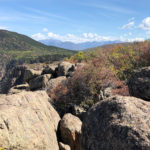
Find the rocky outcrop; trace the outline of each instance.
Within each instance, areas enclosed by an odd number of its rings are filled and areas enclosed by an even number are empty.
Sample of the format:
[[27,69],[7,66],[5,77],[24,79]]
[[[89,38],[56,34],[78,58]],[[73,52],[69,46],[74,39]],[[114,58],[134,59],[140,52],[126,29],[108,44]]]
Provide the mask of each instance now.
[[71,114],[65,114],[61,121],[60,122],[60,127],[61,137],[64,143],[69,145],[71,148],[71,150],[82,150],[81,147],[80,139],[81,137],[81,129],[82,123],[78,117],[74,116]]
[[42,72],[40,71],[35,70],[31,69],[26,69],[24,73],[24,81],[27,82],[28,82],[34,78],[35,78],[41,75]]
[[26,83],[24,81],[24,73],[26,69],[26,67],[24,66],[17,66],[12,69],[8,71],[7,70],[3,78],[0,83],[0,93],[5,94],[9,92],[7,91],[9,91],[11,87],[21,84],[22,84]]
[[31,91],[45,88],[48,83],[49,79],[50,81],[51,75],[49,74],[44,74],[46,75],[42,75],[35,78],[29,81],[29,82],[30,89]]
[[128,84],[130,95],[138,98],[142,98],[142,99],[150,101],[150,67],[145,67],[143,68],[142,68],[138,70],[135,71],[131,77],[128,82]]
[[143,100],[132,97],[115,96],[107,99],[98,103],[91,108],[87,113],[85,118],[83,122],[82,131],[82,143],[84,150],[101,150],[99,149],[106,150],[135,150],[133,149],[140,150],[149,150],[150,148],[150,103],[148,102],[143,101]]
[[58,76],[69,76],[70,72],[73,72],[75,69],[75,65],[71,63],[67,62],[62,62],[58,64],[57,75]]
[[[46,89],[46,90],[51,88],[51,85],[55,85],[53,83],[58,81],[58,82],[63,78],[70,77],[75,69],[75,64],[72,64],[68,62],[62,62],[58,63],[57,61],[57,64],[50,64],[45,67],[45,69],[43,65],[42,67],[38,64],[31,65],[32,66],[24,65],[16,66],[12,68],[8,71],[6,71],[6,73],[3,78],[0,82],[0,93],[3,94],[7,94],[11,88],[13,88],[18,85],[28,83],[30,84],[30,88],[31,90]],[[52,81],[49,84],[49,86],[44,83],[50,81],[46,79],[48,78],[46,77],[50,76],[50,79],[57,79]],[[17,93],[20,91],[18,90],[13,90],[12,93]],[[38,67],[37,65],[38,65],[40,66]],[[10,92],[11,94],[11,91]]]
[[7,96],[5,95],[0,95],[0,146],[1,148],[11,150],[9,149],[18,150],[59,150],[56,134],[58,123],[60,119],[59,116],[52,106],[51,106],[49,102],[49,98],[45,92],[39,91],[37,92],[24,92],[17,94]]
[[42,72],[42,76],[44,74],[50,74],[54,76],[55,77],[56,76],[56,72],[55,72],[57,67],[59,66],[55,64],[53,65],[49,65],[44,68]]
[[50,94],[52,89],[56,87],[57,85],[66,81],[67,80],[65,76],[63,76],[61,77],[55,78],[48,81],[46,88],[47,93],[49,93]]

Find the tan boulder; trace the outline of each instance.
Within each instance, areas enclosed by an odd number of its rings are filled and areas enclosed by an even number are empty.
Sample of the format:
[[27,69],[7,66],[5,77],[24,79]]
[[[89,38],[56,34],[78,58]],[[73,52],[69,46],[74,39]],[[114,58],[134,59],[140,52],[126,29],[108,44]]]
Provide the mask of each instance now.
[[71,150],[70,146],[62,143],[63,142],[59,142],[59,144],[60,150]]
[[66,113],[60,122],[60,126],[61,138],[64,143],[69,145],[71,148],[71,150],[81,150],[81,142],[80,144],[81,136],[81,131],[82,123],[80,119],[78,117],[74,116],[73,115],[68,113],[67,115]]
[[59,115],[57,113],[54,109],[50,104],[49,102],[49,98],[45,92],[41,92],[39,91],[37,92],[24,92],[17,94],[7,96],[5,95],[0,95],[0,146],[1,148],[11,150],[9,149],[16,150],[59,150],[56,134],[58,123],[60,119]]

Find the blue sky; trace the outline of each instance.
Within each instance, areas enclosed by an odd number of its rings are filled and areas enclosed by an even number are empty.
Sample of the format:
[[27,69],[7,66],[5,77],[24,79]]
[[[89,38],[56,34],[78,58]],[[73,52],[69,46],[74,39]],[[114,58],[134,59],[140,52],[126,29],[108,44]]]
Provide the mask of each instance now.
[[56,39],[64,41],[71,41],[76,43],[90,41],[98,41],[115,40],[130,41],[148,39],[150,38],[150,10],[149,8],[150,4],[150,0],[0,0],[0,29],[6,29],[24,34],[29,36],[37,40],[50,39]]

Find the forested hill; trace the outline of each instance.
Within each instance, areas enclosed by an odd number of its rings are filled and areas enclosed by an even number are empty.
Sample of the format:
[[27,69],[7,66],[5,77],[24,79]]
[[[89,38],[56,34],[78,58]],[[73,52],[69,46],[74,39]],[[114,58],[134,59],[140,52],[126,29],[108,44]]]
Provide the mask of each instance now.
[[49,62],[58,61],[65,58],[65,57],[69,57],[77,52],[75,51],[73,51],[56,47],[48,46],[36,41],[29,37],[15,32],[11,32],[6,30],[0,30],[0,77],[2,73],[2,71],[6,66],[7,64],[12,65],[13,63],[18,64],[27,63],[42,62],[46,63]]

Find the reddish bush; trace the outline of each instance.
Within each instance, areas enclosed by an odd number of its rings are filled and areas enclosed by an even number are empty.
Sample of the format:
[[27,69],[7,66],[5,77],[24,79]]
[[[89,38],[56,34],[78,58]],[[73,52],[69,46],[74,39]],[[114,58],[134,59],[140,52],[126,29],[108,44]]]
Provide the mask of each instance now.
[[49,94],[51,98],[55,101],[56,106],[57,110],[63,114],[67,112],[72,105],[80,105],[87,109],[100,100],[99,98],[100,92],[104,90],[107,86],[112,86],[117,88],[117,90],[113,90],[113,95],[114,93],[119,94],[126,94],[127,90],[124,85],[111,70],[111,68],[110,68],[102,57],[97,57],[86,65],[77,69],[74,74],[73,77],[69,78],[67,82],[58,86]]

